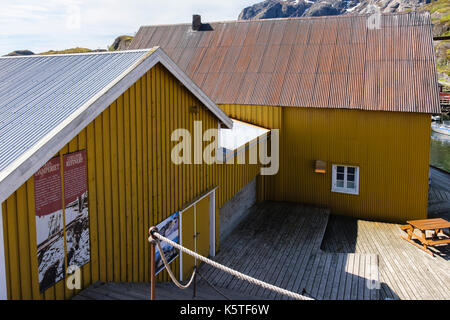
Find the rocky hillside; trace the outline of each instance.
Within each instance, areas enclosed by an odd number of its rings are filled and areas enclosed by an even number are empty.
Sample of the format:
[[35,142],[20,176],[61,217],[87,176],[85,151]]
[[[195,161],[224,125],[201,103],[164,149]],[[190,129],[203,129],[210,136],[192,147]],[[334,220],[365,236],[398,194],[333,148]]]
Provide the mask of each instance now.
[[15,50],[15,51],[8,53],[10,54],[4,55],[7,56],[18,56],[29,55],[33,55],[34,53],[32,51],[28,50]]
[[118,37],[117,37],[114,41],[112,45],[108,47],[109,52],[110,51],[125,50],[128,48],[132,41],[134,37],[132,36],[123,35]]
[[[433,37],[450,37],[450,0],[375,0],[371,1],[365,0],[289,0],[285,1],[277,0],[267,0],[243,9],[238,18],[239,20],[291,17],[324,16],[331,15],[372,13],[374,9],[369,3],[375,4],[379,8],[381,13],[405,12],[413,10],[422,11],[426,10],[430,12],[433,25]],[[436,52],[436,66],[440,82],[445,83],[450,87],[450,39],[445,39],[434,41]]]
[[[446,37],[450,37],[450,1],[446,0],[437,0],[439,1],[434,1],[422,8],[422,10],[428,10],[431,14],[431,18],[433,25],[433,33],[434,37],[439,37],[442,39]],[[436,52],[436,66],[438,73],[438,79],[450,89],[450,39],[445,40],[440,40],[434,41],[434,44]]]
[[356,14],[371,13],[373,9],[368,5],[371,3],[379,7],[382,13],[402,12],[403,11],[416,10],[431,1],[429,0],[375,0],[371,1],[363,0],[289,0],[285,1],[277,0],[267,0],[243,9],[238,18],[239,20],[278,18],[285,17],[297,17],[320,16],[347,14]]

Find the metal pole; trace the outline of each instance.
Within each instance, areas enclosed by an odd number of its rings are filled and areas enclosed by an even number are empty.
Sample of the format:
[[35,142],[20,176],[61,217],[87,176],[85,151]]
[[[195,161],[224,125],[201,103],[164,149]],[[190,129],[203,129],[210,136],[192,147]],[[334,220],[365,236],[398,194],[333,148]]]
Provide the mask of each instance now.
[[194,273],[193,286],[193,296],[195,299],[196,295],[196,278],[197,280],[196,266],[194,266],[194,270],[192,270],[196,273]]
[[151,300],[155,300],[155,284],[156,280],[155,271],[155,244],[154,240],[150,242],[150,249],[151,263],[150,267],[151,277],[151,287],[150,298]]
[[153,239],[153,233],[158,231],[158,229],[154,226],[152,226],[149,230],[150,253],[151,262],[150,264],[151,280],[150,278],[151,284],[151,289],[150,298],[151,300],[155,300],[155,286],[156,282],[155,269],[155,249],[156,241],[154,237]]

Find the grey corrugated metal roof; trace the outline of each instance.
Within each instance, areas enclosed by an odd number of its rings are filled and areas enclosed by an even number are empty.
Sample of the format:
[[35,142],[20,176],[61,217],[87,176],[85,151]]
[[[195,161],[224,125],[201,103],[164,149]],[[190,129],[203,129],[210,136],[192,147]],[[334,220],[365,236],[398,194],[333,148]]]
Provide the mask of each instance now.
[[173,60],[218,104],[235,104],[357,109],[370,110],[434,113],[440,112],[438,96],[432,39],[432,26],[428,13],[412,12],[408,13],[380,15],[380,26],[375,28],[368,24],[369,15],[352,15],[306,18],[274,19],[214,22],[202,31],[193,31],[190,24],[141,27],[129,47],[135,49],[157,45],[162,47]]
[[228,128],[232,128],[233,122],[159,47],[148,49],[107,53],[96,53],[65,55],[14,57],[0,58],[0,203],[13,192],[104,110],[158,62],[164,67]]
[[55,128],[70,115],[97,94],[108,85],[149,53],[149,49],[124,52],[60,55],[13,57],[0,57],[0,172],[27,150]]

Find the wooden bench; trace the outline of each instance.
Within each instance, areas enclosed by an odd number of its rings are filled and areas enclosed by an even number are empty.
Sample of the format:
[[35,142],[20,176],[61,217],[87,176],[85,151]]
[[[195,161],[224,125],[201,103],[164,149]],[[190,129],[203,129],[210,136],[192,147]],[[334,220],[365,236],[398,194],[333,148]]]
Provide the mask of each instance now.
[[[433,246],[445,244],[450,244],[450,234],[443,229],[450,228],[450,222],[444,219],[440,218],[436,218],[434,219],[428,219],[407,221],[407,225],[400,225],[400,228],[407,233],[408,237],[400,236],[405,240],[413,244],[428,253],[434,256],[433,252],[428,249],[429,246]],[[426,231],[432,231],[433,235],[431,238],[426,236]],[[414,233],[415,229],[420,230],[420,235]],[[416,239],[420,241],[422,245],[419,244],[412,239]],[[444,236],[439,236],[440,233]]]

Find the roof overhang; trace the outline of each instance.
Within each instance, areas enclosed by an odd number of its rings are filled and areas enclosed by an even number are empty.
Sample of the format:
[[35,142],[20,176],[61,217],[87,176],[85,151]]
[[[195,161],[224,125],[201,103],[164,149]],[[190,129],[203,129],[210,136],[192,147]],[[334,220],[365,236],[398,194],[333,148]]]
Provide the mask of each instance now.
[[121,95],[147,72],[159,62],[170,72],[201,102],[217,117],[222,124],[231,129],[234,123],[166,54],[161,48],[156,47],[151,49],[145,49],[149,52],[139,59],[113,81],[80,107],[51,131],[3,170],[0,173],[0,204],[4,201],[24,183],[40,168],[52,157],[76,136],[82,130],[98,116]]
[[226,162],[239,154],[251,148],[256,144],[266,141],[270,135],[271,130],[238,120],[232,118],[233,124],[233,128],[229,129],[220,128],[219,131],[218,154],[218,159],[223,162]]

